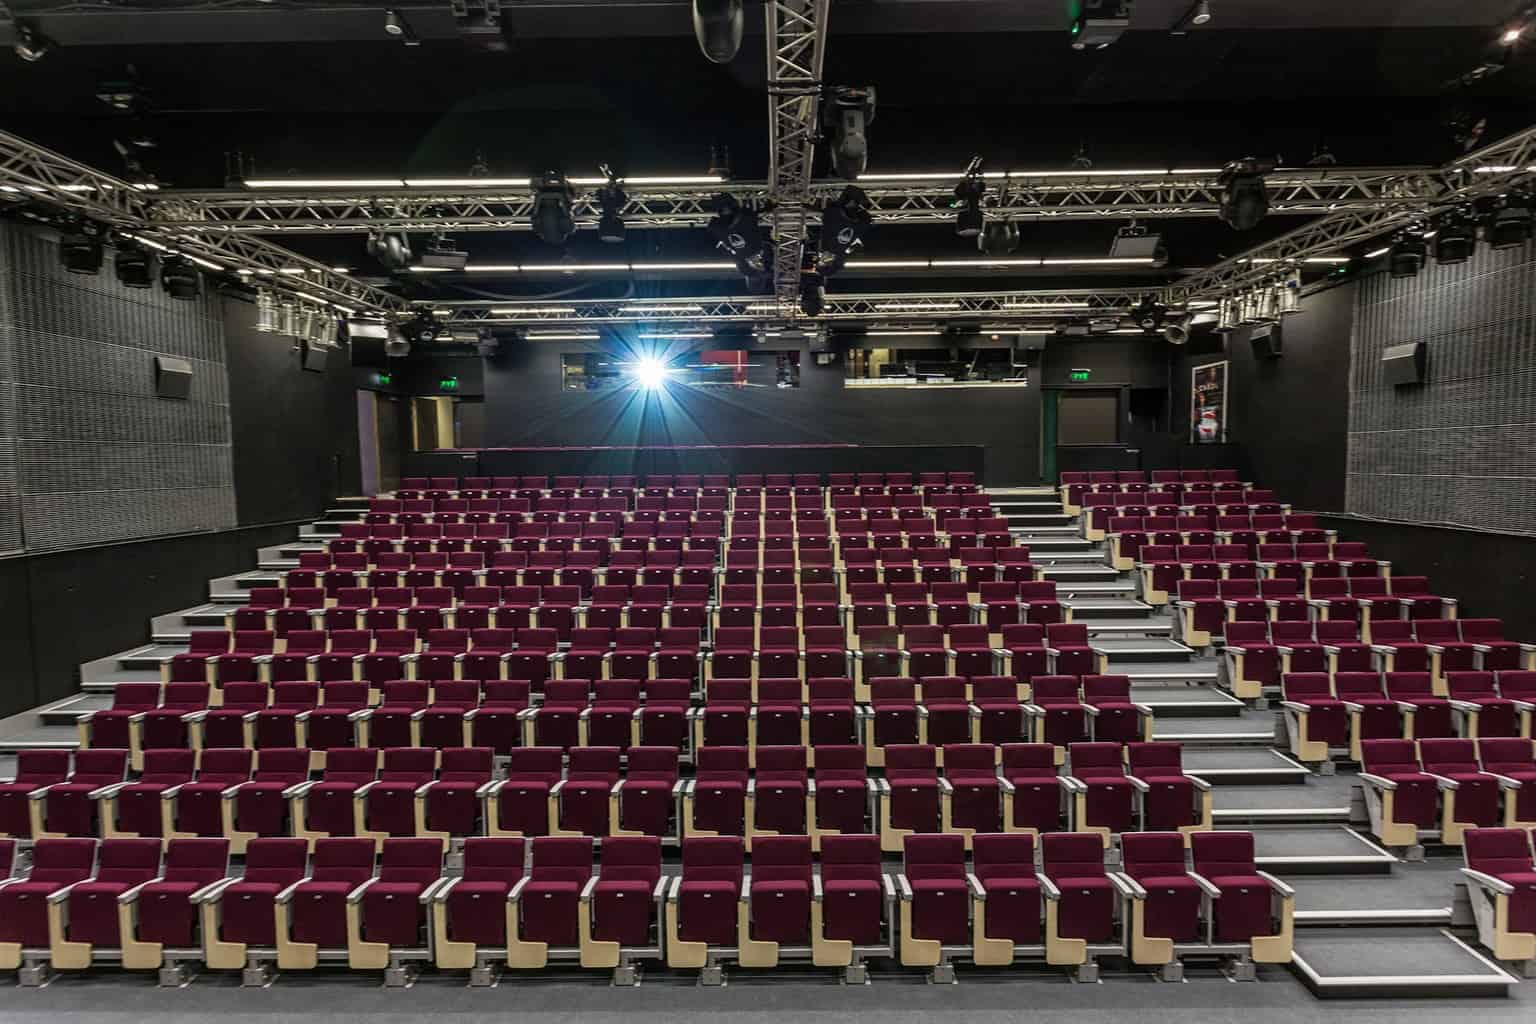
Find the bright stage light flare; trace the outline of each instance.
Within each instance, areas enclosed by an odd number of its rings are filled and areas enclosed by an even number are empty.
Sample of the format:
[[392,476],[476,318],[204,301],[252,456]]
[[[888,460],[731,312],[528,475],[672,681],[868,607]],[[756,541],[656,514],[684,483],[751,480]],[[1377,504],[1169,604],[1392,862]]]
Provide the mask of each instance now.
[[663,386],[667,378],[667,369],[659,360],[652,358],[644,358],[637,363],[633,371],[636,382],[643,390],[656,390]]

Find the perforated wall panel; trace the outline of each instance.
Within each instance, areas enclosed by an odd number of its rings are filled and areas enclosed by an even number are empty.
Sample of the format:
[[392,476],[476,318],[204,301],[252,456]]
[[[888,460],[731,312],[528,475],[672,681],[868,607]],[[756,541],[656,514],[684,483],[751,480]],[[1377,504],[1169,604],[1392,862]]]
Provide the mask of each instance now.
[[[1500,252],[1481,247],[1469,262],[1443,267],[1432,262],[1414,279],[1394,280],[1382,273],[1360,282],[1352,336],[1346,507],[1353,513],[1414,522],[1437,523],[1536,535],[1536,247],[1529,245]],[[1386,346],[1418,340],[1427,342],[1425,384],[1397,387],[1385,382],[1380,359]]]
[[[0,225],[0,250],[5,268],[0,286],[0,323],[9,325],[9,351],[14,367],[14,401],[7,402],[14,425],[14,468],[25,547],[42,550],[191,531],[231,528],[235,515],[224,341],[218,296],[187,302],[170,299],[159,288],[129,289],[118,284],[111,268],[111,251],[101,274],[71,275],[59,266],[56,240],[50,234],[17,225]],[[154,357],[157,353],[190,359],[194,373],[189,401],[159,399],[154,395]],[[0,511],[4,505],[4,468],[0,468]],[[0,420],[0,467],[4,460],[3,424]]]

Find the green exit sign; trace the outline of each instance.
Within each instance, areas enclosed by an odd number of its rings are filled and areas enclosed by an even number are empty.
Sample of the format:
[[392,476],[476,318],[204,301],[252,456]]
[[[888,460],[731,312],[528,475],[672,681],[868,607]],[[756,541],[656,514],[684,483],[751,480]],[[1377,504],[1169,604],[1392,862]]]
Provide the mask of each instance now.
[[443,391],[457,391],[460,383],[456,377],[446,377],[439,380],[439,388]]
[[1088,382],[1090,379],[1091,371],[1087,369],[1073,369],[1069,371],[1069,380],[1072,382]]
[[376,380],[379,385],[386,386],[391,385],[393,380],[392,374],[386,373],[380,373],[376,375]]

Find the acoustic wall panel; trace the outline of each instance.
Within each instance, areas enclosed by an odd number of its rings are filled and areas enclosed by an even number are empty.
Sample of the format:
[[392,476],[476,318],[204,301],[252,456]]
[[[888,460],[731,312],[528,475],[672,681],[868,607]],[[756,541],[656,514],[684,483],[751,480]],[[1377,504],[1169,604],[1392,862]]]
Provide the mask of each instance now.
[[23,546],[21,527],[21,499],[16,463],[16,432],[15,339],[14,320],[10,314],[11,300],[10,274],[0,265],[0,553],[19,551]]
[[[1346,503],[1349,512],[1384,518],[1536,535],[1536,249],[1529,245],[1499,252],[1483,247],[1465,264],[1441,266],[1431,261],[1416,278],[1396,280],[1380,273],[1360,281],[1351,345],[1350,406]],[[1427,343],[1426,371],[1421,387],[1394,387],[1380,358],[1387,347],[1417,341]]]
[[[15,465],[26,548],[41,550],[234,526],[235,514],[224,340],[219,297],[211,294],[192,302],[173,300],[158,288],[127,289],[116,282],[109,263],[98,275],[71,275],[59,265],[55,238],[46,233],[18,225],[0,225],[6,291],[0,294],[0,322],[10,324],[10,347],[14,365]],[[188,400],[171,402],[155,397],[155,356],[184,358],[193,370]]]

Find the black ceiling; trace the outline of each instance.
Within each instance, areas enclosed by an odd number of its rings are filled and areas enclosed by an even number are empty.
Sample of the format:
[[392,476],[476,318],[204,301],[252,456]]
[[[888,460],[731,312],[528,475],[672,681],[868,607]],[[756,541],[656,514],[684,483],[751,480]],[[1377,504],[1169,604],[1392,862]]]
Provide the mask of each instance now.
[[[37,64],[0,53],[0,126],[115,173],[124,169],[111,144],[127,126],[95,96],[98,82],[133,66],[150,104],[140,127],[158,142],[144,163],[166,184],[205,189],[223,184],[226,151],[241,150],[263,177],[462,175],[479,153],[497,176],[521,176],[550,166],[589,176],[602,161],[628,173],[702,173],[712,143],[728,145],[737,177],[760,178],[766,173],[767,113],[761,36],[748,39],[731,65],[710,65],[692,40],[685,3],[627,5],[598,0],[504,1],[512,31],[507,52],[467,50],[443,4],[402,4],[424,44],[407,48],[383,34],[381,6],[333,1],[320,10],[290,2],[152,15],[123,4],[105,14],[47,12],[56,2],[10,0],[16,16],[31,16],[59,45]],[[1302,164],[1323,143],[1346,165],[1436,164],[1459,152],[1447,121],[1487,117],[1487,140],[1536,123],[1536,28],[1500,72],[1466,88],[1446,85],[1499,52],[1493,44],[1511,3],[1488,0],[1212,0],[1216,20],[1183,36],[1168,33],[1189,0],[1140,0],[1128,34],[1104,51],[1077,52],[1068,47],[1063,0],[835,0],[824,80],[878,87],[870,171],[955,168],[977,152],[995,169],[1062,167],[1081,145],[1100,167],[1214,165],[1247,153]],[[1301,222],[1273,217],[1247,237],[1209,221],[1165,222],[1175,267],[1203,265]],[[1099,222],[1027,226],[1021,254],[1105,255],[1113,225]],[[966,245],[944,226],[877,228],[869,257],[962,255]],[[702,232],[631,232],[628,259],[701,258],[710,250]],[[551,250],[522,233],[462,237],[477,259],[550,258]],[[292,237],[284,244],[338,263],[361,264],[361,239]],[[613,258],[617,253],[583,237],[572,246],[576,259]],[[502,292],[558,290],[561,281],[488,283]],[[924,287],[959,288],[953,280],[925,274]],[[748,27],[760,32],[761,8],[750,3]]]

